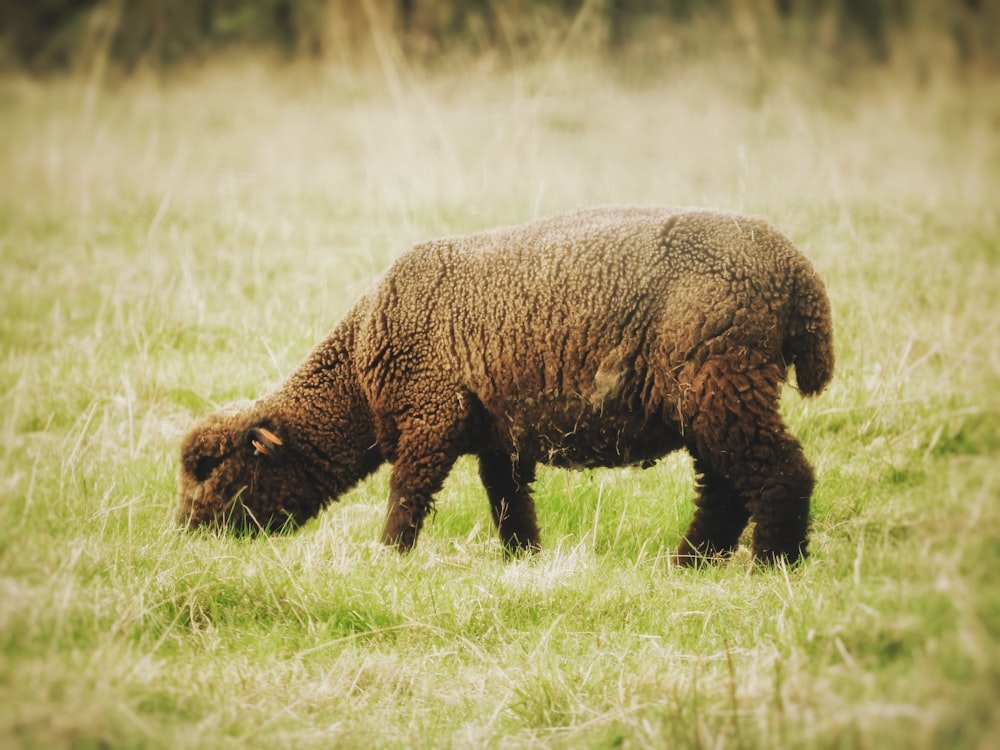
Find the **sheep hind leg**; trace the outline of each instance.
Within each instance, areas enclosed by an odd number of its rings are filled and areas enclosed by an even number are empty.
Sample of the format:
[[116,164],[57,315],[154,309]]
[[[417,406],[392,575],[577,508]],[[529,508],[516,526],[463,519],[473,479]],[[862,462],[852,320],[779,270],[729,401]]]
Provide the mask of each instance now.
[[697,377],[693,378],[687,409],[691,449],[713,473],[724,478],[744,505],[754,523],[752,546],[754,558],[761,563],[795,562],[806,556],[810,498],[814,484],[813,473],[799,443],[787,430],[778,410],[780,371],[777,366],[749,357],[743,359],[732,357],[704,363]]
[[540,536],[530,486],[535,477],[535,463],[522,461],[503,453],[484,453],[479,456],[480,476],[489,497],[492,518],[505,550],[510,554],[540,550]]
[[700,490],[693,519],[681,542],[674,559],[677,564],[684,566],[695,566],[703,563],[720,561],[730,555],[738,545],[740,536],[749,521],[750,513],[745,504],[731,485],[696,455],[695,467],[700,477]]
[[771,564],[781,561],[793,563],[807,556],[810,501],[814,483],[813,471],[796,439],[787,433],[781,433],[771,449],[772,461],[770,474],[749,502],[749,507],[754,523],[752,542],[754,558],[759,562]]

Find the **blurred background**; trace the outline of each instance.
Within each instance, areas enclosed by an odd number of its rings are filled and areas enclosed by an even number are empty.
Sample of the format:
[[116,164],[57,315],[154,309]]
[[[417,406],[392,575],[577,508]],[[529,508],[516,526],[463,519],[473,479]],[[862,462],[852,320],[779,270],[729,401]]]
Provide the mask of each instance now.
[[409,61],[432,65],[450,59],[484,55],[499,65],[539,55],[571,38],[574,46],[610,56],[654,53],[657,60],[738,52],[754,57],[792,54],[838,67],[895,63],[927,76],[936,65],[995,66],[1000,58],[1000,3],[989,0],[543,0],[135,0],[4,0],[0,5],[2,64],[39,73],[70,70],[110,62],[119,71],[199,63],[233,49],[265,51],[285,59],[309,59],[353,64],[372,55],[403,54]]
[[[418,240],[512,223],[584,205],[615,203],[702,205],[768,215],[833,277],[833,296],[849,300],[912,260],[915,245],[949,256],[957,239],[994,233],[1000,121],[1000,3],[996,0],[223,0],[0,0],[0,226],[9,288],[17,287],[15,257],[33,284],[58,272],[76,280],[100,258],[161,290],[160,275],[178,287],[171,298],[153,298],[201,327],[212,317],[249,335],[288,337],[285,315],[312,322],[276,361],[271,376],[289,366],[393,257]],[[243,320],[234,309],[284,310]],[[226,294],[217,296],[219,278],[232,280]],[[864,252],[868,271],[852,264]]]

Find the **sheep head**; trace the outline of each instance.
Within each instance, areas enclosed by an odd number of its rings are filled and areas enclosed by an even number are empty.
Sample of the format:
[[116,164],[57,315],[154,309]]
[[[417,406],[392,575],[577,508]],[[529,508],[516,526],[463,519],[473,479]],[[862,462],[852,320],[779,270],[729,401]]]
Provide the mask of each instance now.
[[182,444],[180,474],[180,493],[176,516],[179,525],[190,527],[205,526],[238,534],[292,530],[316,514],[325,502],[324,493],[305,469],[303,463],[280,426],[257,412],[253,402],[240,402],[208,416],[190,431]]

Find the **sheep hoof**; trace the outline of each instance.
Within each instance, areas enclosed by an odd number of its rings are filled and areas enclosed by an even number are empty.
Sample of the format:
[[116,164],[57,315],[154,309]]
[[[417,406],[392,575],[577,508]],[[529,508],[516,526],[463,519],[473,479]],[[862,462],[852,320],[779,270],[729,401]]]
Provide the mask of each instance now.
[[677,552],[671,556],[672,563],[677,567],[700,568],[721,563],[730,558],[733,550],[729,548],[720,549],[715,545],[707,541],[692,545],[691,540],[684,538],[679,546]]
[[756,565],[763,568],[771,568],[783,566],[791,567],[800,565],[808,556],[808,552],[802,547],[797,548],[792,551],[759,550],[755,550],[753,555]]
[[517,539],[513,539],[503,543],[504,555],[506,559],[528,559],[541,552],[541,547],[540,542],[522,543]]
[[716,554],[706,554],[695,551],[679,552],[671,556],[671,561],[674,566],[678,567],[698,569],[723,562],[728,556]]
[[387,547],[393,549],[402,555],[409,553],[416,544],[417,530],[412,527],[407,527],[398,533],[392,533],[387,529],[383,535],[382,540],[382,544]]

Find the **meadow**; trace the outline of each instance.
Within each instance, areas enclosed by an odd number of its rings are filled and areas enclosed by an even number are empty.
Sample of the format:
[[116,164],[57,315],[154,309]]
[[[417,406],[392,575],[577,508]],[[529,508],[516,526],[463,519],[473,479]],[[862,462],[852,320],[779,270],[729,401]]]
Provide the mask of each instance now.
[[[241,60],[112,82],[82,73],[43,81],[0,77],[0,733],[2,747],[983,748],[1000,746],[1000,587],[990,581],[1000,567],[1000,78],[942,70],[918,77],[890,67],[838,78],[795,64],[692,63],[640,69],[558,56],[510,67],[483,58],[455,71],[417,72],[386,60],[358,70]],[[835,314],[838,369],[829,391],[808,401],[786,387],[782,407],[817,471],[810,558],[797,568],[755,569],[745,549],[717,568],[681,571],[668,560],[694,509],[691,460],[675,454],[648,470],[542,471],[535,489],[545,551],[532,559],[504,560],[473,462],[463,459],[448,481],[416,551],[403,559],[377,545],[388,489],[384,468],[292,537],[246,540],[182,533],[173,524],[179,439],[194,419],[230,399],[260,395],[297,364],[394,257],[418,240],[512,223],[578,206],[610,203],[703,205],[765,215],[799,244],[827,283]]]

